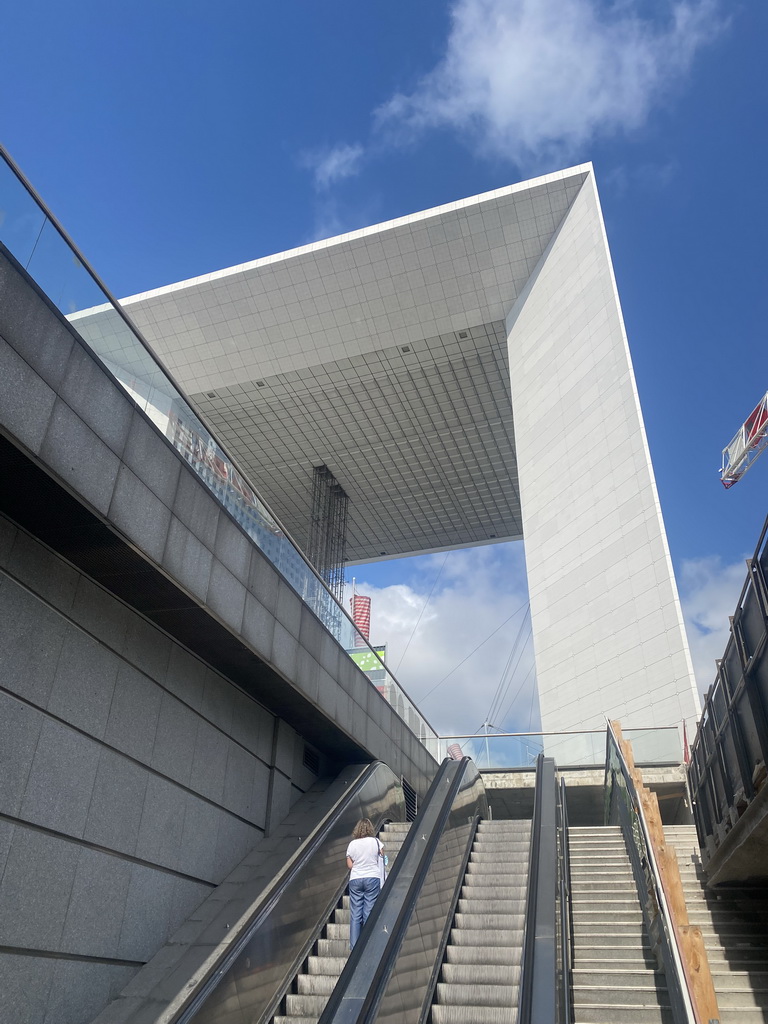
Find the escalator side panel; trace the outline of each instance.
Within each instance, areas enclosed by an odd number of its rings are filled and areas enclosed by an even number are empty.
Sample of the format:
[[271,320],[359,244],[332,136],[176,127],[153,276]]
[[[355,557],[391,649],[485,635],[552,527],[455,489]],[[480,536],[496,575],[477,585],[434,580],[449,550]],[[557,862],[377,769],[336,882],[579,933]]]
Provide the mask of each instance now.
[[[434,857],[421,889],[395,965],[381,1000],[376,1018],[377,1024],[416,1024],[427,1011],[426,1007],[431,1000],[431,983],[436,975],[436,960],[441,957],[443,950],[442,936],[454,909],[457,877],[466,859],[467,847],[474,833],[474,813],[484,788],[480,775],[468,777],[457,795]],[[487,813],[487,804],[482,809]]]
[[[173,1024],[250,1024],[269,1019],[339,899],[345,885],[344,856],[354,825],[362,817],[369,817],[376,827],[387,819],[402,819],[404,812],[402,788],[396,776],[384,764],[378,764],[364,783],[337,809],[311,844],[311,848],[265,900],[242,935],[232,943],[233,948],[209,983],[209,989],[176,1018]],[[218,939],[220,943],[227,940],[226,930]]]

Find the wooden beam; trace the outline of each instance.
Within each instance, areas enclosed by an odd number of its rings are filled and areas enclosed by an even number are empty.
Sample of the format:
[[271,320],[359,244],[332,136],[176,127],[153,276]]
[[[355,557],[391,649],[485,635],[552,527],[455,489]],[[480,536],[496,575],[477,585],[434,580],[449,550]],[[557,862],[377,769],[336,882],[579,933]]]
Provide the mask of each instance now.
[[708,960],[700,928],[690,925],[676,852],[667,846],[657,796],[644,785],[641,771],[635,765],[630,742],[623,739],[619,722],[612,724],[634,782],[661,879],[662,886],[672,921],[673,938],[676,942],[697,1024],[719,1024],[720,1015]]

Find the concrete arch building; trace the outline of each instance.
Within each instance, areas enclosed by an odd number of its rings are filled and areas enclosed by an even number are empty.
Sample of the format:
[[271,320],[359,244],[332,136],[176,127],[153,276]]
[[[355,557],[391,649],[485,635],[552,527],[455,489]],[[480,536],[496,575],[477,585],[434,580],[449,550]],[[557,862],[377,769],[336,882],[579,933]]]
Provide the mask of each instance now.
[[[339,607],[274,521],[259,526],[257,495],[237,476],[252,522],[218,485],[216,444],[193,459],[170,428],[193,414],[127,324],[94,286],[69,293],[69,276],[82,268],[68,245],[36,248],[51,218],[20,177],[8,192],[0,253],[0,554],[0,1020],[21,1024],[60,1024],[155,1019],[207,959],[212,944],[227,945],[231,917],[254,905],[326,813],[350,766],[385,760],[407,799],[423,798],[436,772],[436,737],[415,707],[385,698],[346,653]],[[348,554],[352,562],[523,537],[526,545],[541,710],[545,730],[602,728],[604,712],[630,726],[673,725],[698,713],[695,686],[591,167],[587,165],[128,299],[124,304],[248,477],[300,543],[305,544],[313,467],[327,465],[352,499]]]
[[[592,166],[587,164],[128,298],[123,305],[293,536],[305,547],[313,466],[327,465],[350,497],[349,562],[356,562],[524,538],[542,725],[545,731],[602,727],[606,713],[636,727],[695,722],[699,704]],[[91,312],[74,322],[99,351],[111,351],[118,377],[132,371],[110,332],[110,316]]]

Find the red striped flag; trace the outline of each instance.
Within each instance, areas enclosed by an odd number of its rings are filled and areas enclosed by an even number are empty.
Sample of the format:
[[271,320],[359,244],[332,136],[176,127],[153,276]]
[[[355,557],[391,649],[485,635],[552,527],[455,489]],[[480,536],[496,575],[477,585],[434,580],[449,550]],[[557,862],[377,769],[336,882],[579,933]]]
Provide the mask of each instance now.
[[354,624],[357,630],[367,643],[369,641],[370,627],[370,616],[371,598],[367,596],[357,595],[353,595],[350,602],[352,611],[352,616]]

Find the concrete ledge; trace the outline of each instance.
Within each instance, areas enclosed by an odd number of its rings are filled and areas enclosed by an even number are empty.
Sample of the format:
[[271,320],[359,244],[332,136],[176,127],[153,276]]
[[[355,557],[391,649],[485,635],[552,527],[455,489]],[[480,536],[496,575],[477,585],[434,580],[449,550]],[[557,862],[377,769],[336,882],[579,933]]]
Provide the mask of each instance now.
[[765,854],[768,847],[768,783],[764,783],[760,790],[731,829],[722,839],[704,865],[709,886],[716,886],[727,882],[748,881],[768,878],[768,859]]

